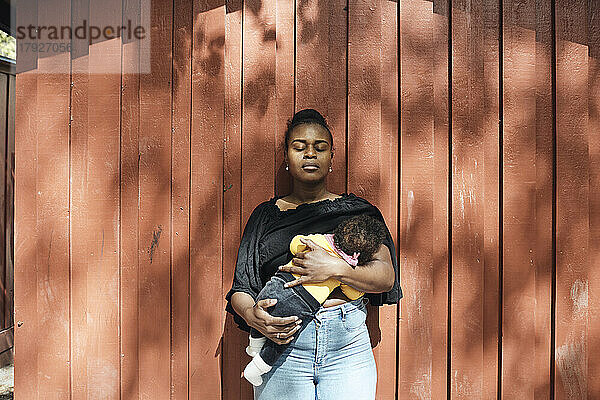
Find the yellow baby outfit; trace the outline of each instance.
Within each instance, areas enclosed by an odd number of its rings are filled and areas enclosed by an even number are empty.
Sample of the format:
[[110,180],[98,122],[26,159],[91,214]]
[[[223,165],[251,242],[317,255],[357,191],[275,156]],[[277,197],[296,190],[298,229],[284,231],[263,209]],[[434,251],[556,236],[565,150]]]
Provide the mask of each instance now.
[[[349,299],[354,300],[364,295],[364,293],[333,278],[330,278],[323,282],[301,284],[321,305],[325,301],[331,292],[338,286],[340,286],[341,290]],[[329,253],[335,257],[342,258],[329,242],[323,234],[312,234],[308,235],[295,235],[290,244],[290,252],[295,255],[299,252],[304,252],[307,248],[307,246],[299,240],[302,239],[310,239]],[[301,276],[293,273],[294,277],[298,278]],[[288,266],[292,266],[292,260],[287,265]]]

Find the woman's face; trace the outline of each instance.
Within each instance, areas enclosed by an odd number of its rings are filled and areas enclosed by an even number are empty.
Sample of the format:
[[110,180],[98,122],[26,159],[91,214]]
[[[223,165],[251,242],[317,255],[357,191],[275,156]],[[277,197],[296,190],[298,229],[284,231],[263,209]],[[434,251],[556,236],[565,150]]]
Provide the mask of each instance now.
[[289,166],[289,171],[292,176],[299,181],[306,182],[320,182],[327,176],[333,155],[332,149],[332,145],[329,134],[325,128],[317,124],[306,123],[296,126],[290,133],[288,143],[286,159]]

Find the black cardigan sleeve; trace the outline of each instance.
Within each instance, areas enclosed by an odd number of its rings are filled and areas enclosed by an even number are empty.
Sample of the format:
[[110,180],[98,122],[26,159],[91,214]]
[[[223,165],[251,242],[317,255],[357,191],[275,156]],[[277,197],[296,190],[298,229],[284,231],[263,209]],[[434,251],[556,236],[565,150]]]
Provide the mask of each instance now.
[[262,234],[268,214],[266,209],[267,205],[265,201],[255,208],[250,217],[244,229],[238,251],[237,259],[232,287],[226,295],[226,311],[231,313],[239,328],[245,331],[249,332],[250,328],[242,317],[237,314],[231,305],[231,298],[234,292],[243,292],[249,294],[255,301],[261,289],[258,253],[256,245]]

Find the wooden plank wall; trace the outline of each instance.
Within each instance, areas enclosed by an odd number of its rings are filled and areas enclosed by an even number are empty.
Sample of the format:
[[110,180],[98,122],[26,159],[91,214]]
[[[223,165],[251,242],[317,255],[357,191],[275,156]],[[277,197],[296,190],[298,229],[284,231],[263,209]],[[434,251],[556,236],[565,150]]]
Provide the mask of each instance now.
[[231,285],[237,248],[244,225],[256,204],[291,188],[283,163],[283,131],[294,111],[310,107],[322,111],[333,128],[335,155],[328,186],[333,192],[354,192],[379,206],[396,241],[404,298],[401,304],[369,309],[368,324],[378,369],[377,399],[592,399],[600,397],[600,97],[600,4],[584,0],[360,0],[356,1],[276,0],[112,0],[101,5],[88,0],[23,0],[17,10],[17,25],[116,24],[150,20],[150,59],[143,58],[145,43],[118,39],[75,42],[68,53],[18,52],[20,72],[16,80],[15,390],[17,399],[251,399],[251,386],[238,376],[249,359],[244,350],[247,338],[224,311],[224,296]]

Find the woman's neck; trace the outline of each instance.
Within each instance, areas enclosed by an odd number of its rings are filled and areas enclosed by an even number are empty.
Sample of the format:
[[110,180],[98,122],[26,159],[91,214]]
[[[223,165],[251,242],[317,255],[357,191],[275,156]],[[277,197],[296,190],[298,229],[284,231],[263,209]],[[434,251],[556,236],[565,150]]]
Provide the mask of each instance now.
[[317,185],[308,185],[298,181],[294,181],[292,193],[290,195],[293,199],[298,201],[300,204],[318,201],[328,198],[330,194],[327,190],[324,182]]

